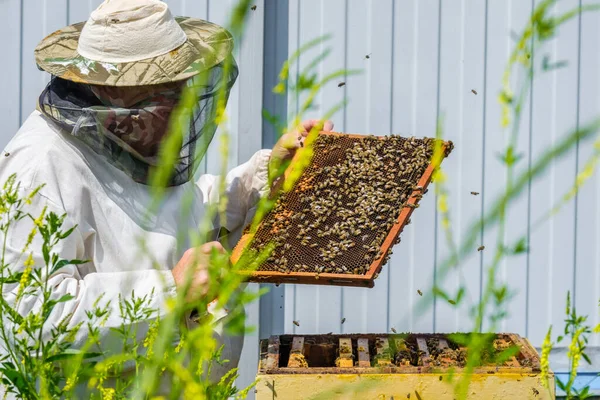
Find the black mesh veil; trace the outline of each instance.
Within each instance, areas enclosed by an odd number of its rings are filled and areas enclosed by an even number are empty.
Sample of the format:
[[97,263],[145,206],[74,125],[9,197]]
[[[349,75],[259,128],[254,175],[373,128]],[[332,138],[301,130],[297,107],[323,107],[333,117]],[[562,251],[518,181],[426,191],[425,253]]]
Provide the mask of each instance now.
[[[182,98],[181,88],[156,91],[132,105],[122,105],[117,99],[111,98],[109,102],[97,95],[96,87],[53,77],[39,98],[38,107],[42,113],[56,122],[66,131],[84,142],[113,165],[127,174],[137,182],[147,184],[151,168],[159,166],[159,148],[171,125],[174,107]],[[180,150],[169,181],[169,186],[176,186],[191,180],[197,167],[217,129],[216,115],[219,97],[226,103],[231,89],[238,75],[238,68],[232,56],[225,61],[194,77],[185,82],[188,87],[192,87],[197,98],[190,118],[179,120],[183,126]]]

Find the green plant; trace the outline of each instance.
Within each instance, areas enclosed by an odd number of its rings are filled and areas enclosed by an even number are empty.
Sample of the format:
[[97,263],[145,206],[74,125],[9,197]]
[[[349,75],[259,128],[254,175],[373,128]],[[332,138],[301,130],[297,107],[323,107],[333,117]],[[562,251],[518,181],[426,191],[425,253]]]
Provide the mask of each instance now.
[[564,391],[567,400],[574,399],[584,400],[593,396],[589,393],[590,387],[587,385],[580,389],[576,389],[574,385],[578,370],[582,359],[591,365],[592,363],[586,352],[587,345],[592,334],[600,332],[600,325],[596,326],[593,331],[591,326],[587,325],[588,316],[578,315],[575,306],[571,304],[570,291],[566,297],[565,322],[563,333],[556,338],[556,343],[552,342],[552,325],[548,330],[546,337],[542,346],[541,364],[543,377],[548,376],[549,370],[549,358],[552,348],[561,343],[569,341],[567,357],[568,356],[570,363],[570,372],[568,380],[565,383],[558,378],[556,380],[557,387]]

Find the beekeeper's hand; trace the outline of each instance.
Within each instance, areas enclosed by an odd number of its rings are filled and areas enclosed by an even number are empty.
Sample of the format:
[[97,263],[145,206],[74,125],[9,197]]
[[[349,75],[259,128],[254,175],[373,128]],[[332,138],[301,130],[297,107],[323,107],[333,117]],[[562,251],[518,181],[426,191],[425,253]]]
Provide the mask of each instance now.
[[191,268],[191,283],[187,295],[187,301],[196,301],[199,297],[207,294],[210,283],[209,273],[208,269],[211,256],[213,250],[219,253],[226,253],[220,242],[214,241],[203,244],[196,248],[188,249],[172,271],[174,279],[178,292],[185,289],[186,280],[188,272]]
[[[309,120],[306,120],[296,129],[282,135],[273,148],[270,159],[269,168],[270,177],[274,177],[280,167],[284,162],[292,159],[297,149],[303,146],[306,137],[310,131],[314,128],[320,129],[322,131],[332,131],[334,125],[330,120],[324,121],[316,119]],[[319,128],[321,124],[323,126]]]

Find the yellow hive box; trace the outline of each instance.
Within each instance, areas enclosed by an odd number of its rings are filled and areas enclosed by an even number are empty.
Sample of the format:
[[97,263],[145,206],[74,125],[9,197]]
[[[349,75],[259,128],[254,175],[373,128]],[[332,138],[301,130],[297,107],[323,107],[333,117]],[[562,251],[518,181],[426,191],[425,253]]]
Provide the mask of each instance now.
[[[466,375],[465,365],[467,350],[454,342],[451,336],[436,334],[400,334],[396,335],[380,334],[347,334],[343,335],[291,335],[273,336],[269,339],[261,341],[261,358],[257,379],[256,400],[333,399],[373,399],[382,400],[417,399],[452,400],[456,398],[456,387]],[[554,399],[554,374],[549,372],[545,386],[541,376],[539,355],[526,339],[514,334],[498,334],[493,341],[493,351],[499,354],[508,348],[514,347],[516,353],[500,364],[485,358],[469,378],[467,399]]]

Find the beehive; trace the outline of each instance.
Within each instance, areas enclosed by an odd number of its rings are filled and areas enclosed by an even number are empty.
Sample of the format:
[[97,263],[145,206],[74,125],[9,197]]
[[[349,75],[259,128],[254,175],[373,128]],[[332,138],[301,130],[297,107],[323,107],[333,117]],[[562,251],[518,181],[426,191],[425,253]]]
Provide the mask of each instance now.
[[[247,231],[234,250],[231,262],[236,263],[247,249],[258,253],[270,243],[276,245],[273,253],[250,277],[250,282],[299,283],[372,287],[375,279],[391,254],[392,245],[398,242],[401,231],[409,222],[413,210],[418,207],[420,198],[425,194],[433,172],[444,157],[432,157],[438,144],[440,156],[448,156],[453,144],[426,138],[421,139],[396,136],[366,136],[322,132],[311,147],[313,155],[300,177],[290,191],[281,195],[272,211],[266,215],[254,233]],[[284,176],[287,180],[305,157],[308,148],[299,150]]]
[[[465,372],[465,359],[467,351],[452,341],[448,335],[438,334],[405,334],[401,335],[373,334],[346,334],[342,335],[288,335],[276,336],[260,341],[260,361],[256,389],[256,400],[284,399],[288,400],[317,398],[324,399],[428,399],[451,400],[455,398],[455,386]],[[473,370],[468,390],[468,399],[554,399],[554,374],[550,372],[544,387],[540,373],[540,360],[536,351],[526,339],[514,334],[498,334],[493,343],[498,352],[516,344],[519,349],[518,353],[500,365],[483,357],[483,362]]]

